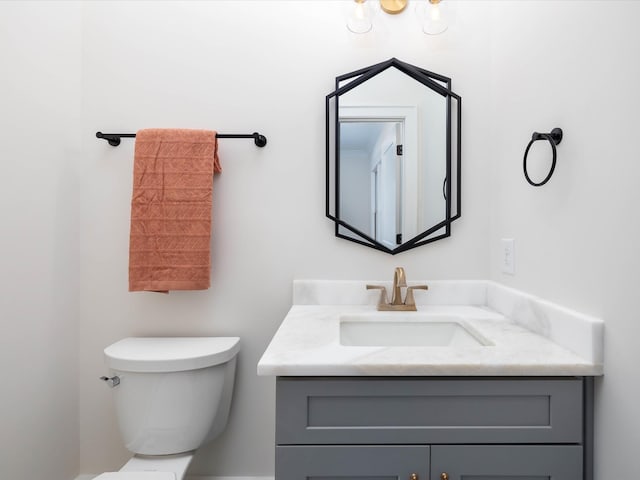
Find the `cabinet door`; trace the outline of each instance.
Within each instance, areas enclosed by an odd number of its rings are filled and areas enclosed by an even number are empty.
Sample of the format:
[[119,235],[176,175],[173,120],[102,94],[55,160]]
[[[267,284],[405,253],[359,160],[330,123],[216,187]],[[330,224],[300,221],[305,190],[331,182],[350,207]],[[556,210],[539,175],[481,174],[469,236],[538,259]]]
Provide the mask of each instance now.
[[275,480],[427,480],[429,471],[429,457],[430,447],[426,446],[276,446],[276,459]]
[[582,447],[576,446],[478,446],[431,446],[431,480],[579,480],[583,479],[582,456]]

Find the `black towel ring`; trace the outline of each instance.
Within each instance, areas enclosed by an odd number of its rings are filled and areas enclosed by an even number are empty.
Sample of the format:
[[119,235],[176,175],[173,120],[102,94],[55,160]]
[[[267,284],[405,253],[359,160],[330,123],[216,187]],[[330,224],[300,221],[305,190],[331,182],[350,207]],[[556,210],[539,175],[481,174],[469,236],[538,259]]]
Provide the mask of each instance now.
[[[539,187],[547,183],[553,174],[556,164],[557,155],[556,146],[561,143],[563,136],[563,132],[561,128],[555,128],[549,133],[542,133],[534,132],[530,141],[525,150],[523,164],[524,175],[528,183],[533,186]],[[552,158],[552,164],[548,175],[539,183],[532,181],[528,174],[527,165],[527,157],[530,149],[533,143],[538,140],[544,140],[542,139],[548,140],[552,148],[553,157]]]

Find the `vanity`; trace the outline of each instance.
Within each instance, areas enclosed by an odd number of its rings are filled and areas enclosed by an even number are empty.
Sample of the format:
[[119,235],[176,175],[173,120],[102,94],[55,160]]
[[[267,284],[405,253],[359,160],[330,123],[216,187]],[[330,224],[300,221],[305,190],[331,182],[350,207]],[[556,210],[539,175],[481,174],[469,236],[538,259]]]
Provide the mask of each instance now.
[[258,375],[276,376],[276,480],[329,479],[474,480],[572,480],[593,478],[593,377],[603,374],[603,322],[490,281],[428,281],[429,291],[415,291],[416,312],[377,310],[379,291],[366,290],[367,282],[392,287],[386,282],[294,281],[294,303],[258,364]]
[[[275,479],[280,480],[593,480],[593,380],[603,373],[603,322],[490,281],[444,281],[407,283],[402,269],[398,268],[393,282],[295,280],[292,306],[258,364],[258,375],[276,377],[276,414]],[[461,97],[452,90],[451,78],[393,59],[336,77],[335,91],[326,96],[326,216],[335,223],[335,236],[392,255],[451,236],[451,223],[461,217]]]

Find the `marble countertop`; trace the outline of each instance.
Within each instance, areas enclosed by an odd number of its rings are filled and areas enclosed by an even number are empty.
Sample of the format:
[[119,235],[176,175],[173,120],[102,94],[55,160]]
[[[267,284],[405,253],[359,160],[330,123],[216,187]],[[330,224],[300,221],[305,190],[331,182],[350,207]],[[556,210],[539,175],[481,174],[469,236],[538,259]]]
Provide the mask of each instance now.
[[[569,376],[602,375],[602,321],[574,312],[491,282],[429,282],[432,295],[419,299],[416,291],[419,315],[450,315],[459,318],[493,344],[460,348],[411,346],[393,347],[341,345],[339,340],[340,316],[361,313],[376,314],[376,296],[364,291],[364,282],[319,283],[312,281],[299,281],[294,287],[294,304],[280,326],[258,364],[258,375],[267,376]],[[500,311],[507,309],[514,315],[509,316]]]

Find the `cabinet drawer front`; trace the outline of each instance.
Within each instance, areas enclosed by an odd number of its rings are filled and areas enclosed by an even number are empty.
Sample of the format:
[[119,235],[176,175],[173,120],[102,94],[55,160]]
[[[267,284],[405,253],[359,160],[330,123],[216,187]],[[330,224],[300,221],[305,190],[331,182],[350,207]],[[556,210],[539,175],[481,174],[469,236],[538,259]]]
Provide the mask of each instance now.
[[277,381],[276,406],[276,444],[379,444],[436,443],[462,444],[477,443],[582,443],[582,378],[533,378],[519,379],[441,378],[392,379],[279,377]]
[[515,446],[432,446],[431,469],[431,480],[438,480],[442,478],[441,474],[446,472],[449,480],[558,480],[575,480],[583,478],[582,455],[582,446]]
[[276,446],[276,466],[275,479],[280,480],[411,480],[412,474],[416,474],[418,480],[427,480],[429,472],[429,453],[430,447],[426,446]]

